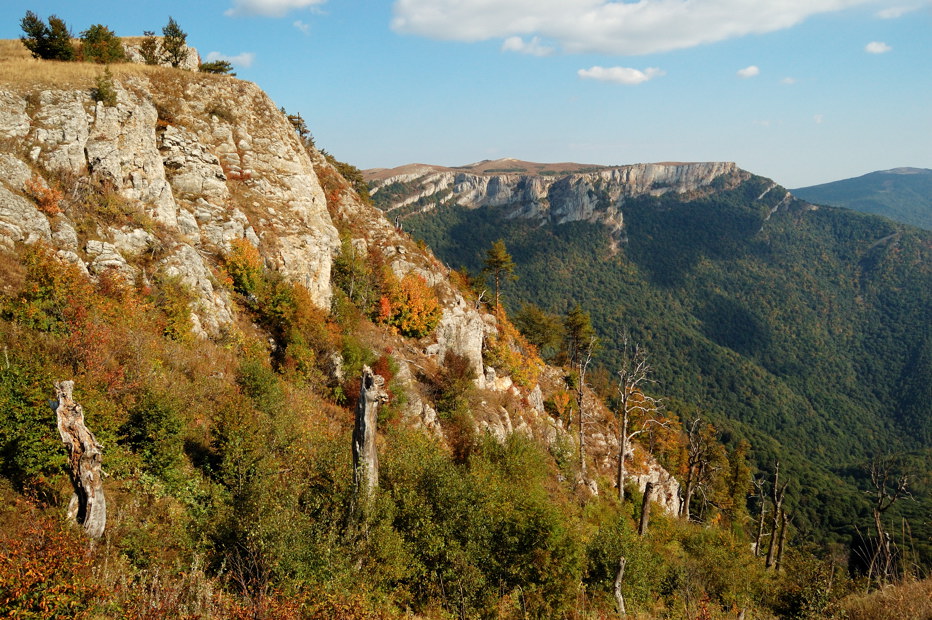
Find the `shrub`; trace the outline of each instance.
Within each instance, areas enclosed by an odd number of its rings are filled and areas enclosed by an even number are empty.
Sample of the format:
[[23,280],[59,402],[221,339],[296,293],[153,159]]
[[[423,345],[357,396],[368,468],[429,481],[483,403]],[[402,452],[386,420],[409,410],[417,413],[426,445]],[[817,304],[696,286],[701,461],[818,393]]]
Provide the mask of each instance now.
[[94,24],[81,33],[81,56],[84,61],[104,64],[116,62],[122,62],[126,60],[126,55],[120,40],[111,29],[101,24]]
[[236,76],[236,74],[233,70],[233,66],[229,61],[223,60],[218,60],[205,63],[201,63],[198,70],[201,72],[206,73]]
[[140,54],[147,65],[158,65],[160,57],[160,49],[159,42],[153,31],[144,31],[143,39],[139,47]]
[[225,268],[232,279],[235,290],[244,295],[256,295],[262,282],[264,265],[263,260],[257,248],[246,239],[237,239],[230,243],[230,249],[225,256]]
[[0,367],[0,473],[12,481],[18,489],[26,490],[46,500],[54,496],[55,480],[63,471],[64,460],[61,456],[61,442],[57,435],[55,414],[46,402],[52,386],[52,379],[28,361],[22,362],[14,358],[11,363]]
[[7,618],[68,618],[83,617],[93,608],[95,601],[104,592],[94,581],[86,557],[86,549],[80,534],[45,516],[33,514],[14,535],[5,534],[0,540],[0,609]]
[[182,419],[175,405],[164,395],[146,391],[130,411],[128,422],[122,430],[130,447],[140,454],[148,471],[167,482],[174,482],[179,480],[181,464],[183,460],[182,445]]
[[95,83],[95,87],[92,92],[92,98],[96,101],[101,102],[106,106],[111,107],[115,107],[117,103],[117,92],[113,80],[113,76],[108,66],[102,74],[97,77]]
[[390,271],[386,270],[382,296],[379,300],[376,311],[375,320],[379,323],[389,325],[406,337],[421,338],[429,334],[439,322],[442,312],[435,294],[419,274],[407,273],[400,282]]
[[33,177],[26,181],[25,186],[26,193],[36,202],[38,209],[47,215],[52,216],[59,215],[62,211],[60,205],[63,195],[59,189],[46,185],[38,175],[34,175]]

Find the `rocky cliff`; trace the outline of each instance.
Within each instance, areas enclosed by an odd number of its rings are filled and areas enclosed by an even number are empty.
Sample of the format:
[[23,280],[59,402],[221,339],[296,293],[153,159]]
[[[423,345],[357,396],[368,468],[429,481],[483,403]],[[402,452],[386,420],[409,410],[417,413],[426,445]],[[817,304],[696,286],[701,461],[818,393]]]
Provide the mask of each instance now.
[[469,208],[487,207],[507,207],[511,216],[551,222],[555,224],[577,221],[601,222],[609,226],[619,239],[623,228],[622,208],[626,199],[646,195],[658,196],[670,193],[686,195],[695,195],[711,191],[714,182],[720,187],[737,184],[751,175],[728,162],[639,164],[614,167],[588,167],[577,164],[545,165],[506,159],[454,168],[421,165],[407,166],[390,170],[370,170],[365,174],[371,185],[370,192],[382,209],[402,216],[412,211],[426,211],[437,205],[457,205]]
[[[257,86],[228,77],[206,75],[168,68],[125,66],[114,71],[115,105],[95,100],[91,89],[44,86],[0,88],[0,250],[12,251],[24,244],[44,243],[93,279],[111,269],[139,287],[168,276],[178,279],[193,295],[191,314],[194,334],[202,338],[221,338],[237,320],[238,307],[221,269],[232,244],[243,239],[258,250],[266,266],[306,288],[314,304],[329,312],[334,296],[330,273],[338,253],[349,250],[390,269],[400,279],[411,272],[423,278],[439,299],[442,314],[432,334],[419,340],[381,334],[371,346],[395,359],[406,394],[403,414],[408,423],[422,426],[443,437],[432,394],[422,377],[436,371],[450,351],[466,360],[478,388],[490,396],[474,411],[476,427],[500,438],[516,431],[550,443],[571,435],[544,410],[546,395],[562,387],[562,376],[555,370],[548,381],[521,383],[485,361],[489,342],[499,336],[498,320],[451,283],[449,270],[353,191],[331,162],[299,138],[290,121]],[[476,204],[496,202],[522,192],[534,217],[589,217],[596,211],[588,194],[621,170],[563,179],[496,178],[473,175],[438,176],[438,184],[449,183]],[[690,187],[699,171],[628,170],[623,173],[643,184],[659,178],[676,180],[677,187]],[[592,456],[608,463],[616,446],[608,428],[593,431],[597,448]],[[676,496],[676,483],[670,477],[667,496]],[[603,409],[597,417],[608,421],[612,416]],[[335,358],[334,372],[339,374],[340,360]]]

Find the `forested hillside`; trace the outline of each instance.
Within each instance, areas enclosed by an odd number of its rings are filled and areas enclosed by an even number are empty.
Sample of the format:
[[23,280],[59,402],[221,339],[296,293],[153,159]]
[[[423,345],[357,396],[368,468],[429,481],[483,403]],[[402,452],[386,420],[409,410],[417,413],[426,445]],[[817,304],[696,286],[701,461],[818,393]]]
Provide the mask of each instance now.
[[[182,63],[92,65],[85,49],[59,63],[29,58],[18,41],[0,43],[0,566],[0,616],[21,618],[121,618],[366,619],[389,618],[702,618],[871,618],[875,609],[894,606],[901,619],[928,613],[920,536],[893,547],[866,528],[859,545],[814,546],[827,537],[821,512],[811,510],[813,491],[831,495],[824,468],[807,469],[799,455],[811,452],[814,438],[776,464],[777,440],[693,395],[721,380],[699,375],[676,383],[678,357],[665,360],[658,333],[632,324],[632,334],[649,349],[610,350],[606,308],[581,295],[590,312],[575,305],[542,350],[520,333],[505,310],[369,204],[358,170],[318,149],[302,117],[280,110],[258,86],[222,74],[187,71]],[[492,232],[514,232],[523,283],[583,277],[571,258],[587,256],[590,282],[616,281],[611,268],[626,268],[628,288],[671,308],[667,324],[729,361],[720,336],[706,334],[691,305],[672,303],[702,260],[665,247],[679,273],[649,273],[646,254],[628,260],[615,253],[599,225],[583,223],[548,228],[540,246],[531,243],[532,230],[493,217],[473,225],[479,249]],[[876,246],[871,270],[897,269],[885,257],[896,247],[922,257],[924,239],[905,232]],[[503,248],[482,262],[500,277],[503,299],[514,306],[521,298],[508,278],[514,266]],[[903,435],[878,411],[858,425],[897,446]],[[759,222],[741,206],[739,186],[725,227],[748,235]],[[628,373],[615,378],[589,365],[594,325],[603,332],[602,360]],[[524,268],[538,247],[563,259],[558,277]],[[783,403],[809,402],[761,361]],[[736,247],[709,233],[704,251],[728,256]],[[786,423],[824,424],[813,405]],[[873,442],[852,443],[851,476]],[[72,45],[64,21],[49,19],[63,49]],[[891,293],[866,283],[857,306]],[[903,463],[889,460],[881,472],[896,483]],[[441,212],[461,227],[473,213]],[[924,383],[911,383],[909,391],[921,405]],[[30,12],[25,21],[44,34],[45,24]],[[879,529],[896,532],[886,512]],[[706,168],[681,175],[685,185]]]
[[932,231],[932,170],[915,168],[898,168],[890,170],[873,172],[859,177],[792,190],[795,195],[814,203],[841,207],[882,216]]
[[579,221],[560,224],[515,216],[516,204],[471,209],[455,205],[456,198],[422,200],[404,220],[404,227],[450,264],[479,274],[488,246],[502,238],[515,261],[518,280],[505,284],[504,303],[519,318],[531,303],[560,316],[576,301],[591,314],[602,344],[598,361],[612,374],[620,363],[622,333],[647,346],[657,372],[658,389],[711,416],[736,437],[751,438],[759,466],[782,457],[798,484],[798,524],[811,538],[846,543],[869,521],[866,468],[869,459],[882,454],[905,454],[913,467],[916,502],[900,505],[917,533],[915,542],[928,564],[932,557],[928,512],[931,486],[928,478],[932,424],[929,345],[932,340],[932,234],[870,216],[788,200],[767,178],[751,177],[730,189],[723,187],[699,197],[676,194],[629,197],[617,203],[625,222],[620,234],[599,223]]

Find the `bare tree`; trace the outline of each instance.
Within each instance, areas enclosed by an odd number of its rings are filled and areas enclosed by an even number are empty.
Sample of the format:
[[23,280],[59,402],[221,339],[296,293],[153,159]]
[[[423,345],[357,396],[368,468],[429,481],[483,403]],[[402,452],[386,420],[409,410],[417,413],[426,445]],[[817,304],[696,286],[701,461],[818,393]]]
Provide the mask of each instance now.
[[622,582],[624,575],[626,564],[626,558],[622,555],[619,560],[619,566],[614,583],[614,596],[616,601],[619,617],[624,619],[626,616],[626,608],[624,598],[621,589]]
[[869,492],[873,499],[872,513],[877,537],[877,544],[871,559],[870,570],[871,575],[877,574],[878,581],[885,583],[890,580],[893,569],[894,552],[890,534],[883,529],[882,515],[888,510],[902,497],[911,497],[909,490],[909,475],[901,472],[899,460],[891,455],[873,458],[868,465],[872,488]]
[[583,480],[586,474],[585,447],[585,426],[586,422],[585,405],[585,397],[586,377],[588,366],[590,365],[597,342],[596,336],[590,336],[586,344],[580,350],[575,366],[576,374],[576,397],[578,409],[578,427],[579,445],[580,475]]
[[692,498],[697,489],[709,481],[710,477],[717,469],[715,463],[716,451],[715,428],[709,424],[704,424],[698,416],[688,427],[686,434],[687,438],[687,476],[683,501],[680,508],[680,516],[689,519]]
[[773,567],[777,548],[777,538],[780,521],[783,509],[782,508],[786,493],[788,482],[784,482],[781,487],[779,479],[780,462],[776,461],[773,482],[771,488],[771,499],[773,507],[771,526],[771,536],[765,566],[769,568]]
[[[651,368],[645,351],[636,343],[632,349],[629,345],[627,335],[623,340],[623,355],[620,369],[618,371],[618,408],[615,415],[619,418],[618,442],[619,446],[616,481],[619,501],[624,501],[625,497],[626,467],[625,463],[633,438],[647,431],[652,425],[667,426],[662,421],[651,415],[656,412],[660,405],[659,400],[645,395],[643,390],[646,385],[653,382],[650,376]],[[636,416],[645,418],[635,430],[629,430]]]
[[765,484],[765,480],[762,476],[760,479],[755,479],[753,483],[756,490],[756,495],[759,499],[760,504],[759,511],[758,526],[755,540],[754,549],[755,557],[760,557],[761,542],[764,534],[764,527],[767,511],[767,496],[764,488]]
[[787,534],[788,527],[792,520],[783,509],[781,512],[781,523],[779,540],[777,554],[775,564],[775,570],[779,572],[781,569]]

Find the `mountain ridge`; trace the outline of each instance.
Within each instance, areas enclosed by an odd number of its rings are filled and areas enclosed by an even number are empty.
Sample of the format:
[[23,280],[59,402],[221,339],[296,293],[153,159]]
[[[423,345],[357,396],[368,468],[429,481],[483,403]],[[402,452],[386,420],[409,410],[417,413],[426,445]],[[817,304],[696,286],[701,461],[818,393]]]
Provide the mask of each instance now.
[[856,177],[790,190],[811,202],[850,209],[882,216],[932,231],[932,169],[909,167],[900,167],[892,169],[872,172]]

